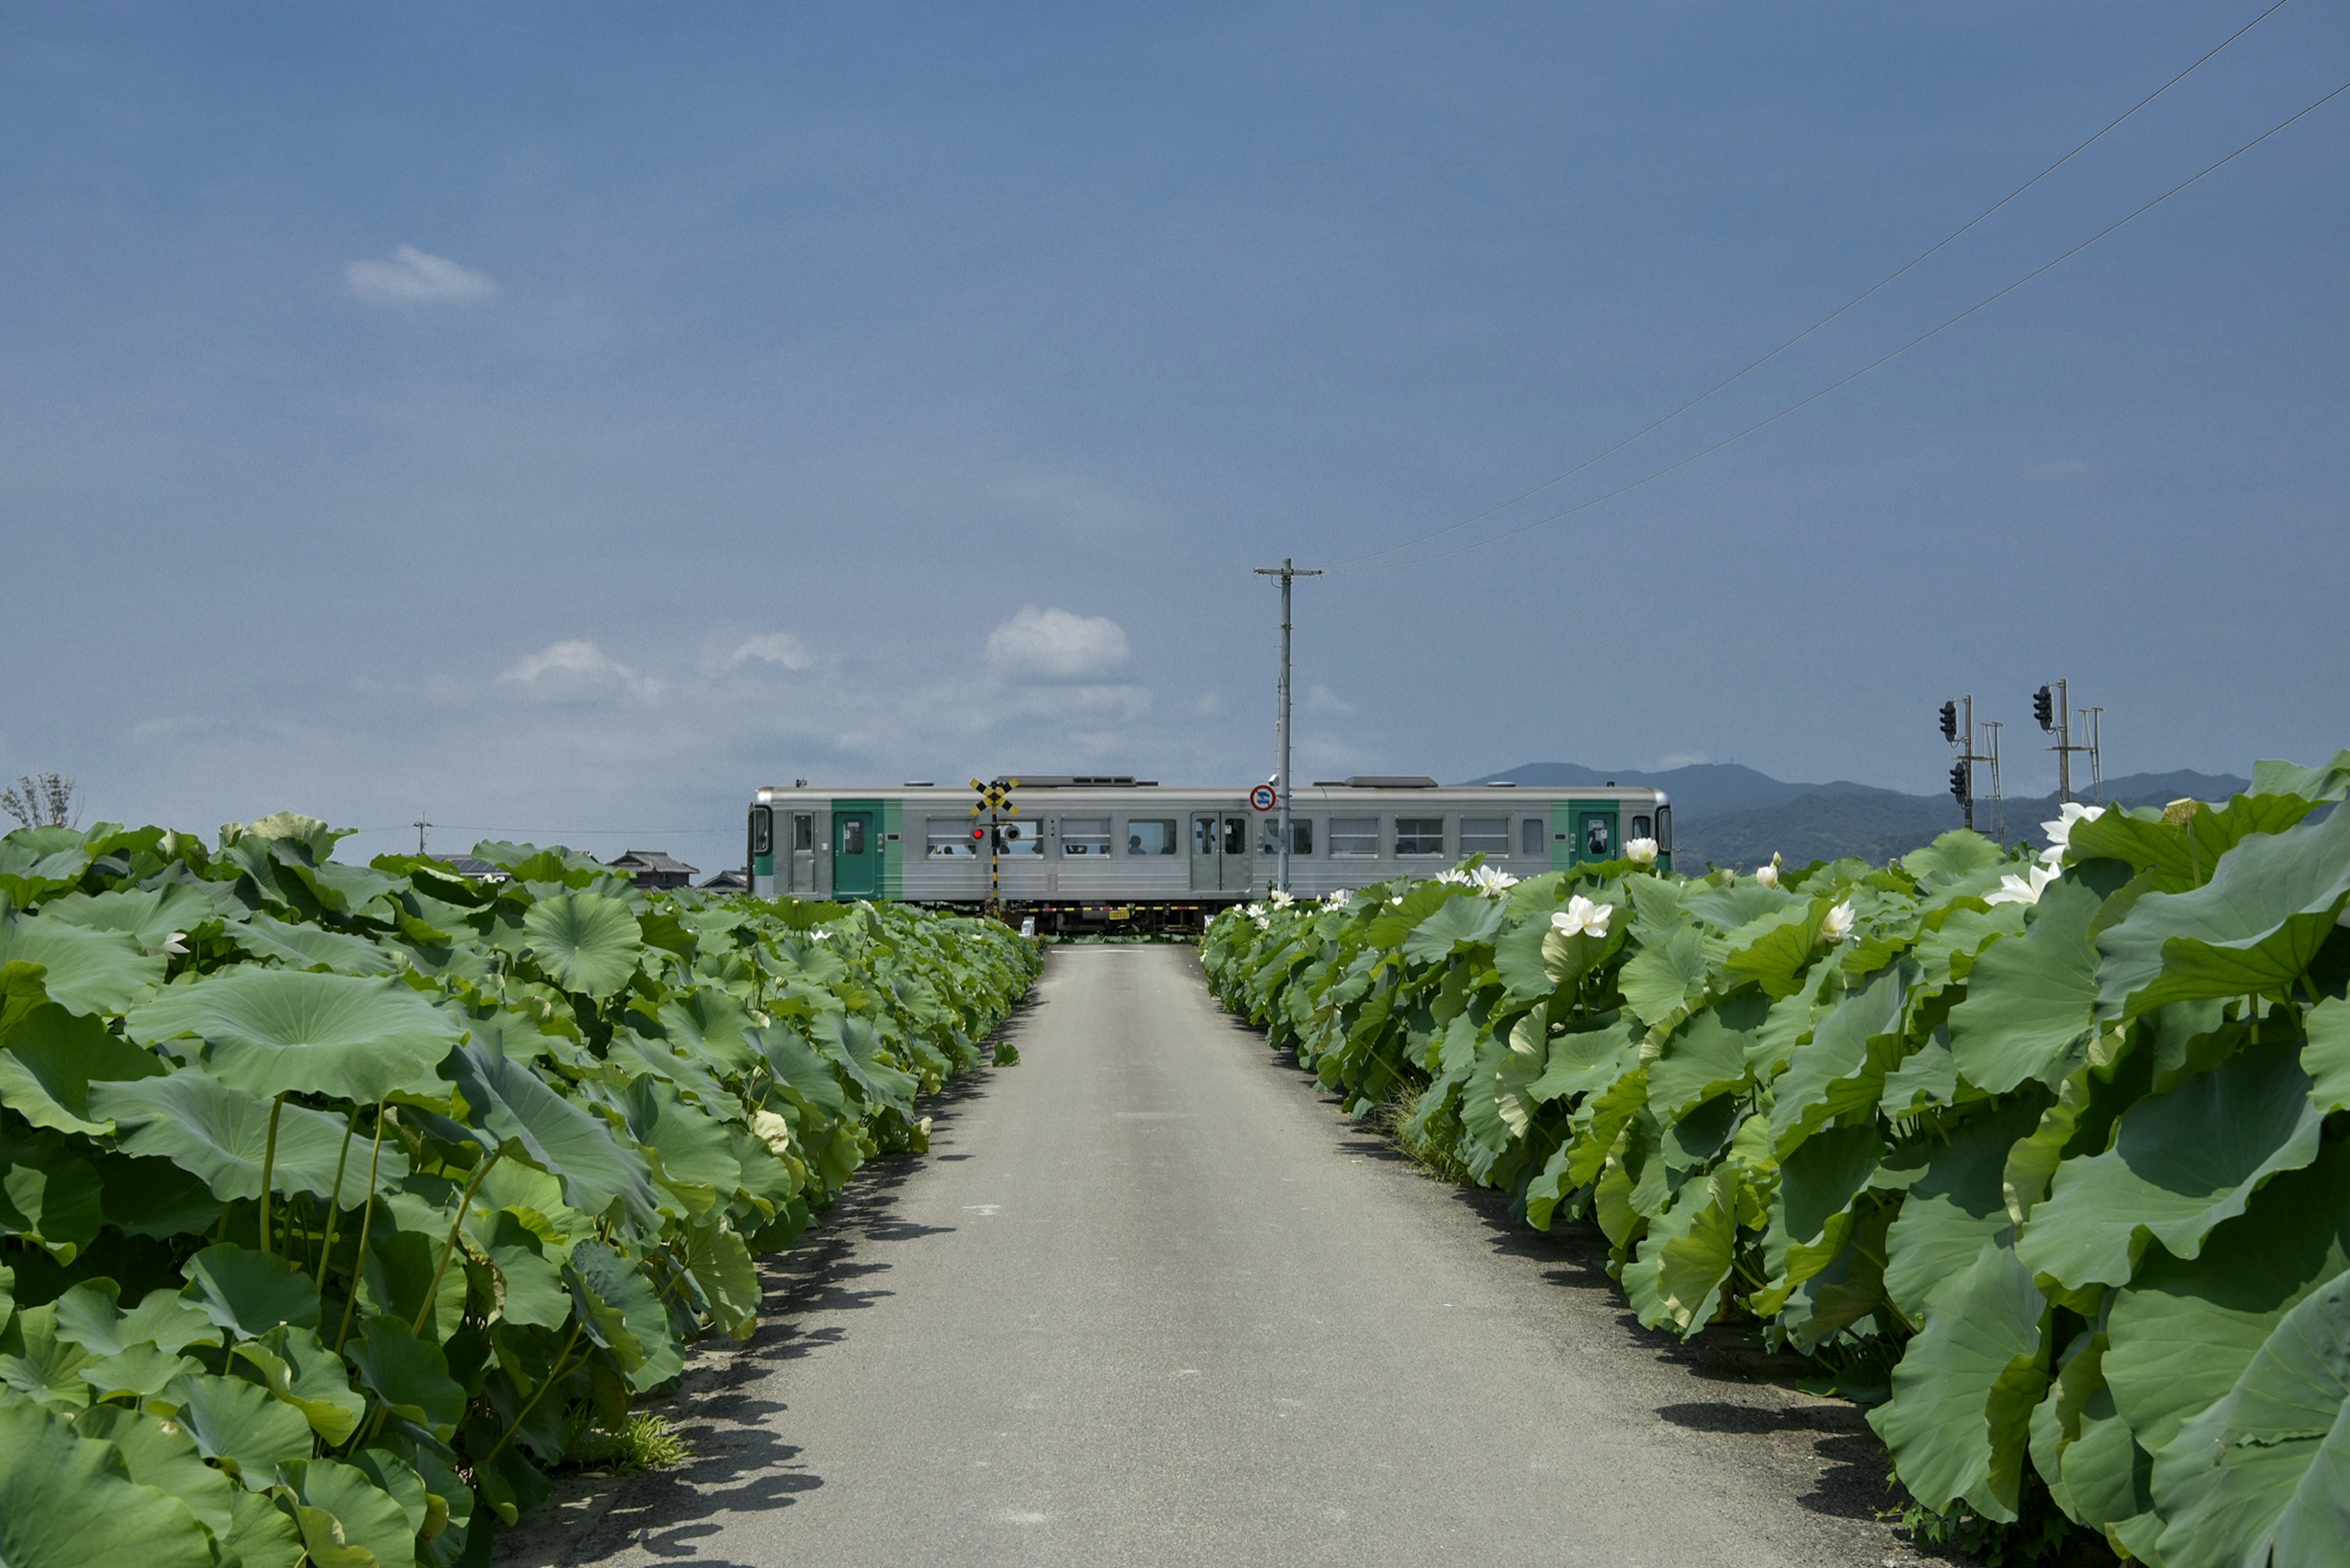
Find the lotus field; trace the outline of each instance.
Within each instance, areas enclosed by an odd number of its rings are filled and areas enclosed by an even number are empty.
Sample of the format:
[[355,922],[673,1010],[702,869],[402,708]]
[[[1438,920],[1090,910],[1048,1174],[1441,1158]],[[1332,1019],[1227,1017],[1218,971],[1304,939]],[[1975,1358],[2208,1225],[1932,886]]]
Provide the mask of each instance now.
[[2263,763],[2247,795],[2158,810],[2067,810],[2038,858],[1958,832],[1882,868],[1854,861],[1682,877],[1629,858],[1515,881],[1476,866],[1319,904],[1273,902],[1227,913],[1211,928],[1203,957],[1224,1005],[1257,1022],[1361,1116],[1393,1105],[1406,1143],[1441,1151],[1545,1230],[1565,1215],[1595,1220],[1640,1321],[1687,1336],[1722,1320],[1745,1321],[1863,1397],[1908,1491],[1929,1510],[2012,1521],[2038,1490],[2125,1554],[2171,1568],[2343,1563],[2350,1535],[2350,752],[2320,769]]
[[475,849],[512,879],[474,882],[428,858],[331,859],[335,834],[316,820],[286,815],[223,832],[217,849],[163,829],[19,830],[0,842],[0,1560],[13,1568],[96,1563],[278,1568],[487,1562],[491,1534],[546,1494],[546,1469],[681,1369],[681,1345],[707,1330],[747,1337],[761,1301],[754,1254],[789,1244],[867,1158],[925,1145],[915,1098],[969,1065],[1035,972],[1035,953],[1000,926],[903,909],[643,894],[581,856],[494,843]]

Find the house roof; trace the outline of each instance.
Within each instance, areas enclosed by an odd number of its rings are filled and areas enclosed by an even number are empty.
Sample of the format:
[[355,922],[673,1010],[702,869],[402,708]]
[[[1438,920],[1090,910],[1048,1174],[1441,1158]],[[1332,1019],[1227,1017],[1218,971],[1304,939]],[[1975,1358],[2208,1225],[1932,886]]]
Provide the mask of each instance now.
[[469,855],[442,855],[431,857],[460,875],[472,878],[494,882],[510,880],[508,872],[494,864]]
[[700,885],[704,889],[725,890],[746,890],[748,887],[747,878],[740,868],[729,867],[715,874]]
[[607,863],[609,867],[628,868],[631,870],[684,874],[690,876],[698,874],[699,869],[663,852],[640,850],[630,848]]

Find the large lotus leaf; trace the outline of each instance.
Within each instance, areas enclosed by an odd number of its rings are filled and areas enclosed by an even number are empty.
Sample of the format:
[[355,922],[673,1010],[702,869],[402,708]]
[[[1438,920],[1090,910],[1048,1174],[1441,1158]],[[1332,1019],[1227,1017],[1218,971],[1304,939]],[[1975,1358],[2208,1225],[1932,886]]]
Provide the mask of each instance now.
[[[664,1041],[638,1034],[626,1029],[615,1032],[607,1050],[607,1059],[629,1079],[647,1075],[671,1084],[703,1106],[721,1106],[739,1103],[739,1097],[722,1084],[709,1067],[670,1048]],[[822,1069],[828,1079],[830,1069]]]
[[0,1101],[36,1126],[91,1136],[112,1132],[108,1121],[89,1116],[88,1093],[90,1082],[128,1079],[160,1075],[168,1068],[151,1054],[109,1033],[99,1020],[74,1013],[52,1002],[36,1007],[18,1019],[0,1043]]
[[231,1243],[216,1243],[196,1253],[184,1266],[191,1301],[214,1324],[241,1338],[260,1338],[282,1324],[315,1329],[320,1321],[320,1302],[315,1287],[290,1261]]
[[1802,988],[1804,969],[1821,955],[1820,930],[1833,902],[1825,897],[1804,901],[1745,925],[1725,938],[1730,950],[1722,966],[1731,977],[1756,980],[1773,998],[1790,996]]
[[240,966],[180,986],[130,1014],[125,1025],[133,1039],[148,1044],[188,1035],[203,1039],[205,1064],[224,1082],[256,1094],[313,1093],[361,1102],[374,1101],[431,1072],[458,1043],[463,1026],[400,981]]
[[1633,1017],[1619,1013],[1597,1028],[1574,1030],[1550,1038],[1543,1074],[1528,1088],[1528,1096],[1536,1105],[1581,1096],[1606,1088],[1638,1064],[1639,1043]]
[[1471,894],[1451,898],[1419,922],[1399,950],[1412,963],[1431,963],[1447,960],[1461,948],[1492,942],[1503,925],[1505,910],[1502,902]]
[[0,838],[0,894],[15,892],[15,903],[26,907],[46,891],[70,887],[83,876],[92,862],[93,854],[81,832],[59,826],[16,829]]
[[646,1276],[610,1247],[598,1241],[576,1246],[567,1276],[582,1306],[588,1336],[613,1353],[631,1386],[641,1391],[667,1381],[682,1371],[682,1354],[673,1336],[667,1315]]
[[2224,1397],[2186,1424],[2155,1459],[2152,1495],[2166,1522],[2158,1551],[2167,1568],[2226,1568],[2267,1563],[2277,1568],[2310,1568],[2340,1563],[2350,1535],[2350,1274],[2339,1275],[2308,1295],[2285,1314]]
[[2041,1114],[2037,1103],[2022,1099],[1986,1115],[1978,1115],[1950,1132],[1908,1189],[1887,1237],[1885,1285],[1895,1305],[1913,1324],[1922,1319],[1933,1289],[1956,1275],[1977,1257],[1985,1241],[2007,1239],[2013,1226],[2006,1207],[2003,1180],[2006,1161],[2014,1143],[2033,1132]]
[[1755,921],[1783,913],[1801,901],[1796,894],[1749,880],[1727,888],[1700,886],[1687,892],[1679,901],[1679,910],[1703,920],[1725,933],[1737,930]]
[[165,1160],[115,1155],[100,1159],[99,1169],[107,1222],[127,1236],[166,1237],[199,1233],[212,1230],[220,1219],[220,1203],[202,1179]]
[[17,962],[42,965],[41,985],[49,1000],[78,1014],[120,1013],[161,983],[166,971],[165,959],[146,957],[133,939],[116,931],[98,930],[42,917],[0,911],[0,965]]
[[1975,961],[1970,973],[1967,997],[1949,1015],[1951,1050],[1958,1071],[1965,1080],[1994,1094],[2005,1094],[2029,1079],[2054,1086],[2081,1064],[2096,1033],[2097,960],[2087,933],[2104,901],[2094,889],[2070,875],[2045,888],[2024,935],[1995,940]]
[[722,1221],[691,1226],[686,1234],[686,1264],[719,1329],[736,1340],[749,1339],[754,1332],[763,1296],[756,1268],[742,1238]]
[[200,1308],[186,1301],[177,1290],[151,1290],[139,1306],[127,1314],[118,1311],[118,1284],[109,1278],[81,1282],[56,1301],[57,1334],[94,1355],[110,1355],[134,1346],[152,1345],[173,1355],[193,1344],[217,1345],[220,1332]]
[[2250,1048],[2167,1094],[2146,1096],[2122,1115],[2113,1147],[2094,1157],[2066,1160],[2057,1168],[2049,1197],[2035,1208],[2016,1250],[2029,1267],[2073,1291],[2092,1283],[2119,1285],[2127,1282],[2148,1238],[2158,1240],[2176,1257],[2193,1260],[2212,1228],[2242,1212],[2252,1193],[2273,1174],[2307,1166],[2318,1151],[2322,1118],[2308,1098],[2309,1080],[2296,1061],[2296,1042],[2279,1042]]
[[406,1326],[378,1315],[366,1321],[362,1334],[346,1347],[345,1355],[364,1386],[376,1394],[394,1414],[430,1429],[445,1441],[464,1414],[465,1392],[450,1375],[445,1355],[439,1345],[411,1336]]
[[662,1004],[657,1015],[671,1048],[686,1053],[719,1073],[733,1075],[757,1067],[761,1058],[747,1036],[754,1024],[746,1007],[722,990],[706,984]]
[[300,1412],[252,1382],[231,1376],[191,1376],[177,1382],[167,1393],[178,1408],[176,1418],[205,1455],[230,1471],[247,1490],[261,1490],[274,1484],[280,1463],[308,1458],[313,1451],[312,1429]]
[[874,1103],[910,1116],[918,1083],[912,1076],[884,1059],[883,1044],[871,1023],[862,1017],[835,1016],[820,1022],[816,1035],[819,1044],[833,1047],[828,1053]]
[[325,971],[344,975],[380,976],[394,973],[400,964],[387,950],[362,937],[328,930],[318,926],[283,923],[264,913],[255,913],[245,920],[228,926],[225,934],[241,950],[258,959],[272,960],[290,969]]
[[366,1398],[352,1388],[343,1362],[309,1329],[285,1324],[256,1340],[240,1342],[234,1352],[273,1395],[301,1412],[316,1432],[330,1445],[339,1446],[349,1438],[366,1412]]
[[1665,1042],[1661,1056],[1648,1064],[1649,1105],[1660,1120],[1669,1122],[1692,1106],[1725,1090],[1745,1087],[1749,1048],[1762,1019],[1761,1011],[1750,1005],[1741,1008],[1747,1027],[1736,1027],[1723,1014],[1728,1003],[1698,1011]]
[[2320,804],[2343,800],[2350,789],[2350,749],[2339,750],[2329,763],[2311,768],[2279,760],[2264,760],[2255,763],[2251,794],[2290,794]]
[[74,1428],[83,1438],[111,1443],[121,1456],[130,1480],[162,1491],[181,1501],[215,1536],[225,1536],[234,1529],[236,1489],[224,1473],[207,1465],[192,1439],[178,1425],[140,1410],[109,1405],[93,1407],[75,1418]]
[[[234,1522],[230,1532],[220,1543],[226,1553],[234,1552],[244,1568],[306,1568],[305,1550],[296,1524],[278,1505],[275,1496],[238,1490],[234,1498]],[[331,1568],[330,1564],[317,1563],[311,1568]]]
[[[428,1210],[415,1217],[433,1220],[432,1231],[404,1230],[388,1232],[380,1230],[372,1236],[361,1267],[360,1302],[365,1312],[382,1314],[400,1326],[423,1323],[423,1332],[435,1342],[444,1342],[462,1324],[468,1292],[466,1270],[453,1266],[442,1272],[438,1264],[446,1231],[438,1224],[438,1211]],[[427,1312],[428,1293],[433,1292],[437,1275],[438,1286]]]
[[95,1168],[85,1160],[65,1157],[41,1166],[17,1164],[0,1168],[0,1234],[22,1234],[45,1248],[62,1263],[70,1263],[97,1236],[103,1222],[102,1185]]
[[556,1258],[550,1258],[548,1241],[515,1211],[500,1208],[483,1215],[477,1208],[476,1217],[468,1220],[477,1243],[496,1273],[500,1320],[521,1325],[558,1326],[571,1316],[571,1301],[562,1286]]
[[414,1561],[415,1532],[399,1502],[359,1469],[336,1460],[305,1459],[287,1464],[285,1477],[297,1502],[296,1516],[313,1560],[322,1564],[379,1564],[405,1568]]
[[1774,1276],[1784,1276],[1788,1284],[1799,1283],[1826,1263],[1841,1245],[1849,1226],[1835,1223],[1847,1217],[1853,1203],[1877,1172],[1887,1150],[1874,1125],[1826,1129],[1807,1139],[1782,1162],[1779,1185],[1770,1205],[1770,1224],[1763,1238],[1765,1262]]
[[523,919],[531,950],[542,970],[564,987],[603,1002],[627,985],[643,960],[641,931],[635,917],[621,900],[593,893],[567,893],[538,900]]
[[1643,1324],[1651,1327],[1672,1325],[1687,1339],[1704,1328],[1720,1310],[1721,1293],[1731,1268],[1737,1238],[1740,1174],[1736,1167],[1724,1164],[1702,1181],[1691,1180],[1681,1190],[1672,1207],[1652,1221],[1634,1260],[1622,1272],[1626,1293]]
[[[163,1158],[203,1180],[218,1199],[259,1198],[264,1161],[268,1156],[272,1104],[198,1070],[186,1069],[165,1076],[93,1085],[91,1108],[128,1128],[120,1146],[129,1154]],[[367,1199],[371,1149],[364,1137],[345,1142],[348,1126],[345,1118],[289,1103],[277,1107],[277,1136],[269,1182],[274,1192],[326,1198],[335,1193],[339,1174],[339,1205],[353,1208]],[[387,1140],[377,1165],[377,1190],[387,1189],[407,1173],[407,1160],[397,1146]]]
[[2334,811],[2321,823],[2303,823],[2279,834],[2250,836],[2228,853],[2205,886],[2178,894],[2150,893],[2138,899],[2126,918],[2099,937],[2099,1013],[2106,1018],[2127,1018],[2167,1002],[2257,993],[2283,996],[2307,969],[2328,935],[2350,886],[2350,812]]
[[78,1436],[69,1423],[31,1405],[0,1405],[0,1560],[13,1568],[88,1568],[98,1563],[135,1563],[141,1568],[212,1568],[214,1559],[210,1539],[190,1506],[156,1488],[132,1480],[121,1452],[109,1442]]
[[650,1172],[641,1155],[621,1146],[607,1125],[547,1085],[526,1065],[470,1044],[457,1052],[451,1064],[472,1121],[519,1152],[525,1159],[561,1179],[567,1202],[587,1214],[600,1215],[617,1200],[623,1201],[631,1214],[650,1224],[654,1211]]
[[203,1371],[203,1364],[191,1357],[171,1354],[151,1345],[138,1345],[111,1355],[95,1357],[80,1364],[76,1375],[89,1386],[96,1400],[127,1397],[143,1401],[160,1394],[180,1376]]
[[2067,843],[2074,864],[2096,857],[2115,858],[2152,875],[2151,888],[2170,894],[2197,888],[2210,877],[2223,855],[2250,835],[2280,833],[2308,815],[2312,802],[2284,794],[2238,795],[2225,809],[2201,808],[2183,817],[2167,812],[2110,810],[2075,824]]
[[1669,1018],[1704,991],[1709,977],[1707,947],[1704,939],[1695,928],[1681,927],[1662,943],[1643,947],[1618,970],[1617,983],[1627,1007],[1643,1021],[1655,1025]]
[[1923,1330],[1910,1341],[1892,1376],[1892,1399],[1868,1413],[1868,1421],[1892,1450],[1898,1477],[1920,1502],[1939,1512],[1961,1498],[1987,1517],[2009,1522],[2016,1519],[2031,1413],[2047,1388],[2049,1377],[2041,1357],[2045,1303],[2028,1270],[2012,1251],[1996,1241],[1984,1242],[1975,1261],[1930,1295]]
[[188,934],[221,918],[223,912],[213,890],[222,885],[169,881],[151,888],[114,889],[94,894],[77,893],[43,904],[42,918],[97,930],[115,931],[129,936],[142,952],[156,953],[175,935]]
[[1981,835],[1962,828],[1951,830],[1938,836],[1929,846],[1901,856],[1899,866],[1929,888],[1946,886],[2006,862],[2001,846]]
[[1939,992],[1954,983],[1968,980],[1978,959],[2004,939],[2022,935],[2030,919],[2038,912],[2034,907],[2015,903],[2003,903],[1985,909],[1961,904],[1946,906],[1932,914],[1918,937],[1914,950],[1921,969],[1921,985],[1929,991]]
[[2279,1176],[2255,1196],[2244,1214],[2218,1227],[2194,1260],[2151,1251],[2134,1281],[2113,1302],[2104,1369],[2118,1410],[2150,1452],[2166,1448],[2184,1421],[2222,1398],[2288,1310],[2325,1282],[2350,1268],[2350,1144],[2336,1143],[2305,1169]]
[[604,867],[588,856],[559,846],[544,849],[533,845],[504,841],[486,840],[478,842],[471,851],[472,856],[506,871],[516,879],[561,882],[573,887],[585,887],[604,872]]
[[1774,1082],[1772,1111],[1774,1143],[1783,1155],[1826,1121],[1874,1107],[1881,1095],[1886,1074],[1902,1059],[1906,1004],[1918,971],[1913,961],[1905,958],[1881,971],[1819,1023],[1811,1043],[1796,1051],[1785,1073]]
[[2321,1000],[2305,1016],[2306,1043],[2302,1053],[2302,1064],[2312,1080],[2311,1101],[2323,1113],[2350,1108],[2350,1002],[2336,997]]
[[89,1403],[90,1390],[78,1373],[88,1358],[79,1347],[57,1336],[54,1303],[21,1309],[16,1314],[0,1344],[11,1347],[0,1356],[0,1386],[33,1401],[56,1409],[77,1410]]

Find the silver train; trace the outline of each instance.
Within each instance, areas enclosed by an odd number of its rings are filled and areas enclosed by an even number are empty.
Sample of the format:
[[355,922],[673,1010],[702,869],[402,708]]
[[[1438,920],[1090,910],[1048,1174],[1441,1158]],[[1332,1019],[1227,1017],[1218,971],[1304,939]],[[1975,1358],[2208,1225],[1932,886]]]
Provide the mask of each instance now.
[[[1125,776],[1020,776],[1009,795],[1018,814],[998,816],[995,864],[1006,909],[1035,915],[1044,931],[1122,924],[1188,929],[1227,905],[1264,896],[1278,872],[1278,811],[1255,809],[1249,786],[1176,786]],[[1418,776],[1360,776],[1298,787],[1293,795],[1290,889],[1302,898],[1362,887],[1403,874],[1429,875],[1481,852],[1489,865],[1522,876],[1618,857],[1630,839],[1654,839],[1661,866],[1670,867],[1672,831],[1669,796],[1651,787],[1444,786]],[[990,898],[990,827],[970,810],[978,797],[966,787],[911,782],[894,788],[847,790],[800,784],[758,788],[749,809],[747,858],[758,895],[900,901],[930,906],[978,907]]]

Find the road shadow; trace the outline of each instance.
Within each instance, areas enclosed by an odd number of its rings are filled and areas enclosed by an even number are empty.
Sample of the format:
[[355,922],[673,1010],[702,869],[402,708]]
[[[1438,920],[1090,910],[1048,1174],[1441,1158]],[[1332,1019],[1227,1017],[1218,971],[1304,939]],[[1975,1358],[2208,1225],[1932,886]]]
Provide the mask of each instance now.
[[[756,1260],[764,1297],[758,1326],[747,1341],[705,1340],[690,1348],[686,1370],[672,1391],[642,1406],[668,1420],[686,1443],[689,1458],[672,1468],[619,1475],[576,1471],[558,1474],[550,1501],[495,1542],[493,1560],[503,1568],[583,1568],[625,1552],[726,1568],[764,1568],[712,1554],[709,1545],[726,1527],[724,1515],[785,1511],[826,1483],[787,1438],[790,1405],[777,1374],[789,1364],[847,1339],[857,1314],[889,1299],[893,1248],[952,1232],[953,1227],[915,1223],[901,1217],[904,1188],[931,1156],[905,1154],[870,1160],[792,1248]],[[954,1080],[919,1106],[931,1120],[931,1147],[952,1146],[960,1122],[988,1095],[991,1072],[983,1068]]]

